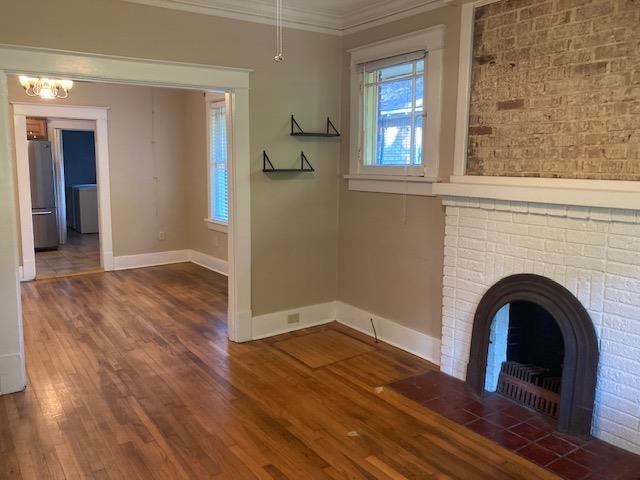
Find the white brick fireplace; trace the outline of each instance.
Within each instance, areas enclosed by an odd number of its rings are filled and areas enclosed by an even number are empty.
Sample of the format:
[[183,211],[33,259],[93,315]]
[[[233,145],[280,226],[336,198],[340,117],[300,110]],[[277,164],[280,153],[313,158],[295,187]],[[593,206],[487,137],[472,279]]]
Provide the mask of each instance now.
[[603,208],[588,206],[569,206],[539,201],[555,201],[554,195],[546,195],[540,190],[523,201],[472,197],[473,187],[463,186],[469,197],[452,188],[442,187],[446,215],[441,370],[463,380],[466,374],[475,310],[484,293],[499,280],[512,274],[531,273],[547,277],[564,286],[578,298],[590,315],[598,337],[600,353],[592,435],[640,454],[640,209]]

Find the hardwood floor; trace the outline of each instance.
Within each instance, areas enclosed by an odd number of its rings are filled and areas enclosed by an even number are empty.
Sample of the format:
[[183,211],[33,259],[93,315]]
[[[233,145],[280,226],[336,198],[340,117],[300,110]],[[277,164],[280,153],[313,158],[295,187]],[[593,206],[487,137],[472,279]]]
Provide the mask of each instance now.
[[[41,281],[23,285],[24,317],[29,388],[25,392],[0,397],[0,478],[223,479],[449,479],[528,479],[556,477],[495,444],[380,385],[436,368],[431,364],[337,324],[332,324],[241,345],[226,340],[226,278],[191,264],[176,265]],[[273,344],[311,333],[334,335],[337,330],[375,348],[314,370]]]

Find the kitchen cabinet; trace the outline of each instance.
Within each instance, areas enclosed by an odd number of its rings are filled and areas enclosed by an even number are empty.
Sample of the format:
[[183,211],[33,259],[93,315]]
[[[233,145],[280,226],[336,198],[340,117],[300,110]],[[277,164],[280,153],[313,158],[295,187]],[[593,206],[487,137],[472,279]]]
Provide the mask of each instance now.
[[47,140],[47,123],[45,118],[39,118],[27,117],[26,121],[27,131],[27,140]]

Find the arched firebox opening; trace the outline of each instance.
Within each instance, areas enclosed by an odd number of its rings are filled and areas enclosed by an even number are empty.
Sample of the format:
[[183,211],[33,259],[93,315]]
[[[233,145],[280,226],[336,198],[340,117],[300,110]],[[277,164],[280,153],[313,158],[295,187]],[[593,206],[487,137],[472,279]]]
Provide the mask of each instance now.
[[487,291],[478,305],[474,319],[470,356],[466,382],[476,394],[483,395],[488,390],[496,390],[544,413],[557,417],[557,427],[559,431],[585,436],[590,433],[595,393],[597,369],[599,353],[597,339],[591,318],[577,298],[563,286],[545,277],[531,274],[518,274],[502,279]]

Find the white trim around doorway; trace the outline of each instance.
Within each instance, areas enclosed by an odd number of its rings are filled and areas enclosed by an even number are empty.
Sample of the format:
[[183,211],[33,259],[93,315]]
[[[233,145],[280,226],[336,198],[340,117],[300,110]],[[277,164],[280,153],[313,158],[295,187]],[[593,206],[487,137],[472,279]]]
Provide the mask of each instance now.
[[17,103],[13,103],[17,179],[22,255],[22,281],[30,281],[36,279],[36,270],[33,227],[31,219],[31,195],[28,150],[28,141],[26,135],[26,118],[31,116],[49,118],[90,121],[94,123],[96,156],[96,164],[101,268],[106,271],[113,270],[113,250],[109,168],[107,107],[87,107]]
[[[0,44],[0,102],[8,102],[7,75],[43,75],[90,81],[228,92],[232,113],[229,203],[231,208],[228,234],[229,242],[229,275],[228,337],[233,341],[246,341],[251,339],[251,253],[249,90],[250,70],[234,68],[92,54]],[[21,367],[3,375],[3,385],[26,385],[19,281],[17,260],[19,249],[17,238],[16,200],[10,179],[0,179],[0,187],[8,191],[0,191],[0,218],[4,220],[0,232],[0,267],[13,265],[13,269],[0,268],[0,285],[15,284],[15,288],[0,290],[0,300],[6,303],[0,313],[0,337],[4,339],[0,347],[0,356],[12,355],[20,358]],[[12,166],[11,142],[0,142],[0,172],[11,172]],[[3,105],[0,109],[0,138],[10,140],[10,120],[7,107]],[[18,390],[12,388],[2,394]]]

